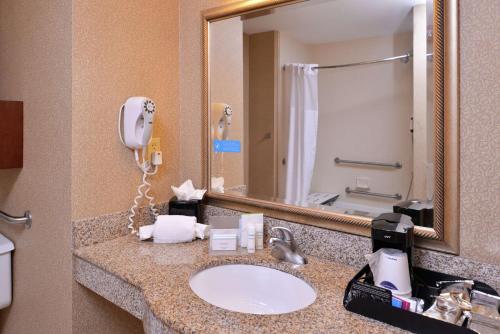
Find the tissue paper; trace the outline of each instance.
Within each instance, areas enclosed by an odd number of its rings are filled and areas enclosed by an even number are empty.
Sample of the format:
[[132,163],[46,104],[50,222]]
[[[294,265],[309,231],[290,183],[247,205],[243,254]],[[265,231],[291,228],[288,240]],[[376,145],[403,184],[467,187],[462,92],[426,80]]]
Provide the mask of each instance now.
[[211,187],[212,191],[220,193],[224,193],[224,177],[212,177],[211,180]]
[[201,200],[203,197],[206,191],[205,189],[195,189],[193,184],[191,180],[190,179],[186,181],[179,187],[171,186],[171,187],[178,200],[186,200],[184,201],[193,200]]

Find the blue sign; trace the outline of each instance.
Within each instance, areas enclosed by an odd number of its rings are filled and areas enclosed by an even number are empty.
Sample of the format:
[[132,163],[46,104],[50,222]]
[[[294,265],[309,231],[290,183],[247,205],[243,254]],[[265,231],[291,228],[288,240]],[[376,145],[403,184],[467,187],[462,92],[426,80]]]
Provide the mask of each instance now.
[[240,153],[241,151],[241,144],[239,140],[214,140],[213,145],[214,152],[223,152]]

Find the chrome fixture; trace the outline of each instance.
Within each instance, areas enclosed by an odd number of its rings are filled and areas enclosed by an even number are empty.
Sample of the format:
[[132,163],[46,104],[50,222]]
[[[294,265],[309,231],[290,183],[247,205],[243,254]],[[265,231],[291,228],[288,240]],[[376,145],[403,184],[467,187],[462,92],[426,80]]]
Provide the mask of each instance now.
[[344,191],[348,194],[355,194],[371,196],[387,198],[390,198],[400,200],[402,199],[402,195],[398,193],[394,194],[395,195],[389,194],[377,193],[373,192],[365,191],[364,190],[350,189],[350,187],[346,187]]
[[270,238],[269,243],[271,247],[271,255],[279,260],[289,262],[295,264],[307,264],[307,259],[298,248],[293,236],[292,232],[288,229],[284,227],[273,227],[271,231],[277,231],[280,237],[276,238]]
[[20,224],[24,225],[27,229],[31,228],[32,222],[32,216],[30,212],[31,211],[26,211],[23,217],[12,216],[2,211],[0,211],[0,221],[3,221],[9,224],[22,225]]
[[365,165],[383,167],[387,167],[399,169],[402,168],[402,164],[399,162],[391,163],[373,162],[363,161],[347,160],[341,159],[337,157],[333,160],[338,164],[348,164]]
[[[414,56],[409,52],[403,55],[385,58],[381,59],[351,63],[335,65],[323,66],[316,66],[311,68],[314,69],[330,69],[348,67],[353,66],[373,64],[378,63],[389,62],[393,61],[398,60],[405,64],[409,62],[410,58]],[[425,55],[429,58],[428,60],[432,61],[433,54],[431,53]]]

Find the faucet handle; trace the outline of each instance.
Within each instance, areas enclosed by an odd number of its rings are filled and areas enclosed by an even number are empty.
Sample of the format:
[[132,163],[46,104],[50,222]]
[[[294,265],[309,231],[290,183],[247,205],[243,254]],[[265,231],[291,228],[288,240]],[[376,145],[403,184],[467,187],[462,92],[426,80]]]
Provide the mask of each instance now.
[[272,231],[277,231],[279,235],[279,239],[291,244],[294,242],[294,238],[292,233],[290,229],[283,227],[274,227],[273,226]]

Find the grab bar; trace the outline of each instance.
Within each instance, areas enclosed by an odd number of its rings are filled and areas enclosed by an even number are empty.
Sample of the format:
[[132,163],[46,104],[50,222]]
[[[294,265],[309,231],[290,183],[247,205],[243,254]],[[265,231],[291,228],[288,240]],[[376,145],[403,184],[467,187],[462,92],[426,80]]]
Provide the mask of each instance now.
[[0,211],[0,221],[4,220],[3,221],[9,224],[16,224],[14,225],[24,224],[27,229],[31,228],[32,222],[32,216],[30,212],[31,211],[26,211],[24,215],[25,216],[20,217],[12,216],[2,211]]
[[341,159],[337,156],[334,160],[336,164],[342,163],[349,164],[366,165],[382,167],[387,167],[399,169],[402,168],[402,164],[399,162],[391,163],[371,162],[363,161],[347,160]]
[[385,194],[372,192],[360,190],[352,189],[349,188],[351,187],[346,187],[344,191],[348,194],[354,193],[352,194],[358,194],[363,195],[380,197],[387,198],[391,198],[395,199],[400,200],[402,199],[402,195],[398,193],[397,193],[393,195],[389,194]]

